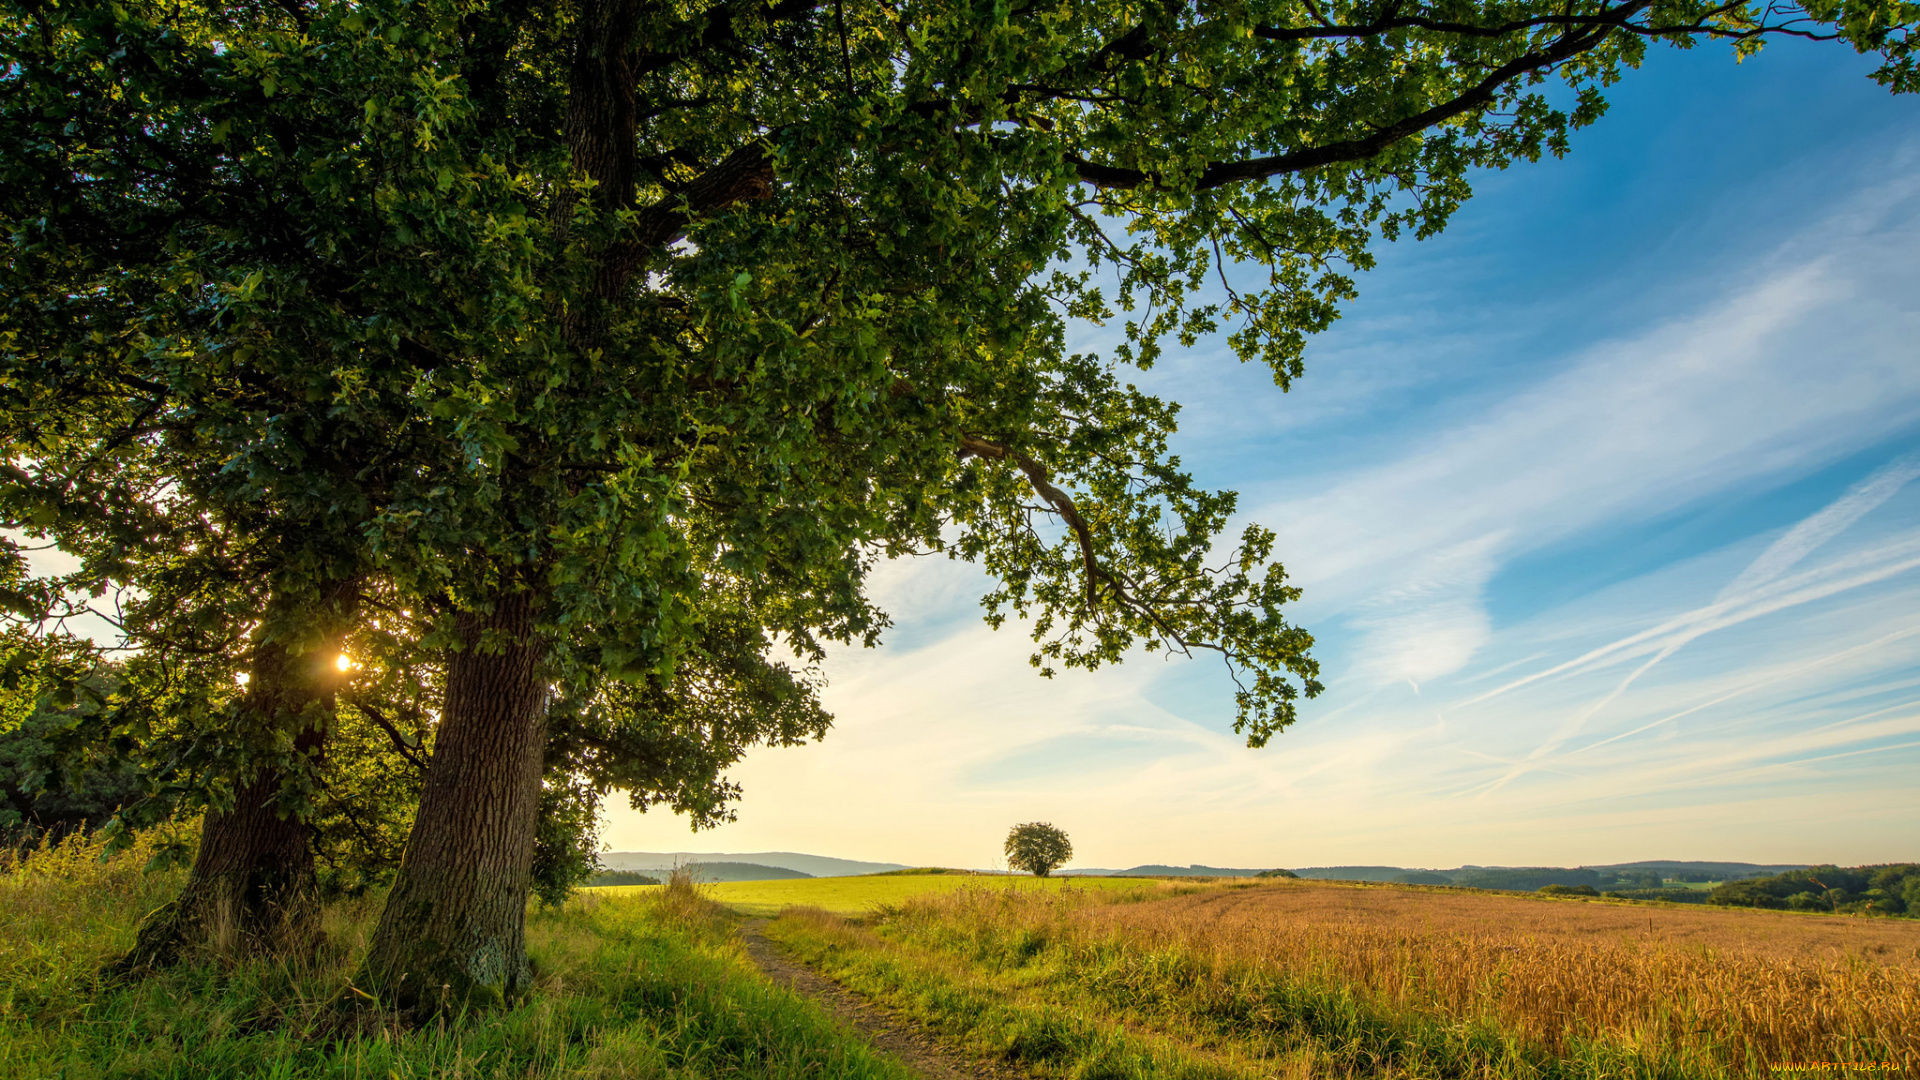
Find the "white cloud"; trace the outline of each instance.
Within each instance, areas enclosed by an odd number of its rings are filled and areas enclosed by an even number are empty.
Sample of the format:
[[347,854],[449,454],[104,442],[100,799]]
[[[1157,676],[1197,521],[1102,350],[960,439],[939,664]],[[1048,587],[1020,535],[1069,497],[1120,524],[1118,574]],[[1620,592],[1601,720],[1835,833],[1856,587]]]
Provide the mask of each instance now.
[[1365,643],[1358,670],[1381,680],[1418,683],[1462,670],[1491,637],[1492,622],[1485,609],[1483,591],[1498,568],[1497,553],[1509,533],[1502,531],[1464,540],[1429,553],[1412,555],[1400,584],[1357,603],[1350,623],[1363,632]]
[[1920,453],[1910,453],[1892,461],[1852,487],[1841,497],[1819,512],[1803,520],[1777,540],[1724,589],[1718,599],[1724,600],[1752,592],[1775,579],[1889,499],[1920,473]]
[[[786,849],[954,865],[990,865],[1011,821],[1052,818],[1073,836],[1081,865],[1122,866],[1173,859],[1228,865],[1558,863],[1655,857],[1859,861],[1914,857],[1920,719],[1920,461],[1895,459],[1796,524],[1714,550],[1689,549],[1599,590],[1497,622],[1487,600],[1515,559],[1618,534],[1704,500],[1754,494],[1907,436],[1920,424],[1920,196],[1910,171],[1747,265],[1726,268],[1720,299],[1560,357],[1492,358],[1501,371],[1544,371],[1534,383],[1494,398],[1481,387],[1442,400],[1401,427],[1364,433],[1371,459],[1354,466],[1246,454],[1226,482],[1261,495],[1250,517],[1276,527],[1286,565],[1308,592],[1296,618],[1320,632],[1332,689],[1266,751],[1249,751],[1224,728],[1216,677],[1186,663],[1143,662],[1040,681],[1024,663],[1031,645],[1015,627],[994,635],[977,622],[978,571],[935,559],[882,566],[877,590],[904,625],[888,649],[834,655],[828,699],[841,721],[824,745],[752,754],[736,775],[748,788],[741,821],[702,843],[722,850]],[[1238,432],[1255,406],[1227,392],[1250,377],[1236,369],[1199,388],[1189,428]],[[624,817],[608,836],[621,847],[684,847],[682,825]],[[1391,365],[1471,359],[1455,340]],[[1352,421],[1365,413],[1348,394],[1332,411]],[[1648,309],[1660,311],[1662,281],[1648,281]]]
[[[1873,215],[1856,206],[1809,233],[1829,242],[1816,251],[1805,236],[1783,245],[1775,259],[1720,302],[1694,316],[1588,350],[1563,371],[1513,395],[1473,421],[1419,434],[1397,445],[1398,456],[1333,481],[1322,493],[1270,503],[1250,516],[1277,524],[1285,557],[1316,616],[1345,615],[1366,637],[1355,669],[1381,679],[1429,679],[1463,669],[1485,639],[1484,586],[1506,561],[1592,529],[1644,521],[1702,497],[1815,467],[1875,443],[1920,419],[1920,307],[1908,285],[1920,267],[1920,203],[1909,188],[1899,200],[1875,194]],[[1760,575],[1781,572],[1920,471],[1920,461],[1903,460],[1867,482],[1752,568]]]

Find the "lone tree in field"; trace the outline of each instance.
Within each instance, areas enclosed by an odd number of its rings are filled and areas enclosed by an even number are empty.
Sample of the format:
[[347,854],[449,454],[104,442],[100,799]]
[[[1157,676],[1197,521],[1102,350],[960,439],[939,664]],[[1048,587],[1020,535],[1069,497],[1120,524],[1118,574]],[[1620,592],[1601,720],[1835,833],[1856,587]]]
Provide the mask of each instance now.
[[1073,850],[1070,841],[1064,832],[1048,823],[1035,822],[1017,825],[1009,832],[1004,848],[1010,867],[1044,878],[1071,859]]

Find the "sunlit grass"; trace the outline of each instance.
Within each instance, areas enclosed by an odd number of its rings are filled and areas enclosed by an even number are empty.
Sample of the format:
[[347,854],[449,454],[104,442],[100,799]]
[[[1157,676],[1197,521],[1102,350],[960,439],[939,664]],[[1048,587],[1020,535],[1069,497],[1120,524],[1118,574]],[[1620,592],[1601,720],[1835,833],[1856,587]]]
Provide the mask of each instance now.
[[[968,890],[919,897],[860,925],[824,911],[790,910],[768,931],[799,956],[983,1053],[1012,1057],[1046,1075],[1106,1074],[1118,1078],[1316,1076],[1526,1077],[1530,1080],[1766,1076],[1796,1061],[1893,1061],[1910,1073],[1920,1064],[1920,958],[1901,947],[1908,926],[1772,917],[1773,913],[1660,909],[1445,891],[1365,890],[1319,883],[1182,885],[1149,892],[1021,894]],[[1850,929],[1866,944],[1836,951],[1830,937]]]
[[[771,916],[789,907],[804,906],[845,915],[863,915],[919,897],[943,894],[968,887],[1047,893],[1082,891],[1124,891],[1156,888],[1155,883],[1138,879],[1082,877],[1038,879],[1024,876],[945,874],[883,874],[866,876],[716,883],[698,886],[704,896],[735,911],[752,916]],[[664,886],[614,886],[589,890],[601,895],[644,894]]]
[[831,1077],[853,1080],[910,1080],[910,1074],[812,1004],[769,983],[747,961],[727,913],[688,890],[655,889],[643,898],[584,896],[558,910],[530,912],[527,935],[539,978],[536,992],[520,1007],[498,1014],[448,1018],[417,1029],[365,1005],[348,1015],[336,1003],[361,956],[379,904],[372,898],[327,908],[328,948],[308,961],[196,964],[137,982],[104,983],[95,974],[100,962],[128,947],[138,918],[177,892],[181,874],[142,874],[143,850],[102,861],[98,847],[77,840],[0,874],[0,1078],[347,1078],[373,1080],[500,1077],[566,1080],[605,1078],[772,1080]]

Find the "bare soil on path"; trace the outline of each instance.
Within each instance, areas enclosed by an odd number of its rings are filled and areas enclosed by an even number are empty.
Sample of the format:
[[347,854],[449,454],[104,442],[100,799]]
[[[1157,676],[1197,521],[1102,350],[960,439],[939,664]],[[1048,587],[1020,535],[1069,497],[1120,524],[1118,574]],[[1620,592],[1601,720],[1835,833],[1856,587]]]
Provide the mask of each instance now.
[[877,1048],[899,1059],[925,1080],[1024,1080],[1026,1074],[1006,1066],[982,1064],[937,1041],[922,1025],[874,1003],[782,954],[764,934],[768,919],[758,918],[743,921],[739,931],[750,959],[777,984],[814,1000],[834,1016],[848,1023]]

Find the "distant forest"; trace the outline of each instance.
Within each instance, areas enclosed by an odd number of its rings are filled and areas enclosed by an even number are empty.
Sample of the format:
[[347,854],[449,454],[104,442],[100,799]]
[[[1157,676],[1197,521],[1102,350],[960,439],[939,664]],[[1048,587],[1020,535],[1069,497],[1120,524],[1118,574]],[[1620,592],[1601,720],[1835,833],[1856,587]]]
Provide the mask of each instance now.
[[1660,862],[1603,867],[1464,867],[1448,870],[1412,870],[1397,867],[1369,866],[1303,868],[1295,872],[1298,877],[1325,880],[1349,880],[1535,892],[1566,896],[1605,896],[1614,899],[1673,902],[1831,913],[1920,917],[1920,864],[1885,864],[1845,868],[1833,866],[1801,867],[1757,866],[1752,864]]
[[1909,863],[1841,868],[1830,865],[1790,871],[1772,876],[1724,883],[1712,889],[1706,902],[1717,905],[1855,914],[1920,916],[1920,864]]
[[[1700,871],[1647,868],[1590,869],[1524,868],[1473,868],[1444,872],[1408,872],[1394,878],[1398,882],[1490,889],[1535,891],[1564,896],[1604,896],[1615,899],[1674,902],[1846,914],[1920,917],[1920,864],[1890,864],[1843,868],[1829,865],[1728,880]],[[1721,881],[1710,890],[1686,887],[1716,880]]]
[[1604,867],[1490,867],[1468,866],[1447,870],[1410,870],[1405,868],[1364,866],[1303,868],[1296,871],[1299,877],[1326,880],[1356,880],[1407,884],[1440,885],[1511,891],[1535,891],[1548,887],[1591,890],[1595,892],[1692,891],[1702,900],[1705,890],[1686,890],[1683,886],[1764,877],[1767,873],[1800,868],[1796,867],[1717,863],[1646,863]]

